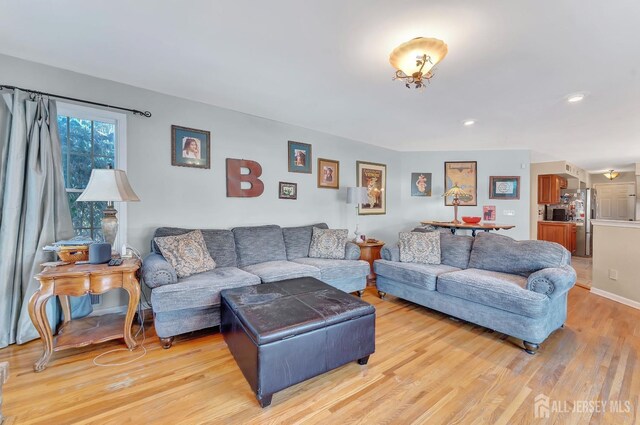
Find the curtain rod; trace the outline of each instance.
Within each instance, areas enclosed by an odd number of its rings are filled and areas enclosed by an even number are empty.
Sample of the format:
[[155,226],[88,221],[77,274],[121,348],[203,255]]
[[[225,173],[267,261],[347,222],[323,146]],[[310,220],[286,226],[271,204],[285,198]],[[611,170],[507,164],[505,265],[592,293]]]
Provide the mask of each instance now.
[[80,99],[65,96],[49,93],[7,85],[0,84],[0,90],[6,89],[11,90],[20,90],[29,93],[33,95],[39,95],[51,97],[94,105],[108,108],[121,110],[133,113],[135,115],[143,116],[148,118],[152,116],[151,112],[147,111],[144,111],[116,106]]

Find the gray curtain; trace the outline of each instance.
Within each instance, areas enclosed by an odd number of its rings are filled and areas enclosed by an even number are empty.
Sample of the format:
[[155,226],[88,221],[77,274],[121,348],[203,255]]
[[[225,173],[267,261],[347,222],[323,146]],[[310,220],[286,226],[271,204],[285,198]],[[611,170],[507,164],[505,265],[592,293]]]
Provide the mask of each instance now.
[[[41,250],[44,246],[58,240],[74,237],[70,211],[64,184],[61,150],[57,127],[57,111],[55,101],[41,98],[30,99],[29,95],[17,90],[11,94],[4,94],[0,112],[0,348],[13,343],[23,343],[39,337],[31,322],[28,312],[28,300],[40,285],[33,277],[41,270],[40,263],[53,260],[52,255]],[[72,309],[79,316],[89,314],[91,307],[88,298],[71,299]],[[47,307],[48,317],[53,330],[59,321],[60,311],[58,303],[52,298]]]

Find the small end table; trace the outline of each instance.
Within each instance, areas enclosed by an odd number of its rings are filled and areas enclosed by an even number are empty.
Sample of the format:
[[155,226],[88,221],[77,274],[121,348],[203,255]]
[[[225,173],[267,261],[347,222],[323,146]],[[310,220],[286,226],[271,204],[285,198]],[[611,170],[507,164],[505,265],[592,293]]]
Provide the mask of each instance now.
[[[109,266],[105,264],[73,264],[55,267],[47,267],[35,277],[40,283],[40,287],[31,297],[29,303],[29,315],[43,342],[44,351],[41,357],[34,365],[35,372],[42,372],[46,367],[53,352],[71,348],[75,348],[119,338],[123,338],[129,350],[133,350],[137,345],[131,331],[132,323],[140,298],[140,287],[137,275],[141,264],[137,259],[127,259],[119,266]],[[129,295],[128,309],[124,315],[120,313],[91,316],[76,320],[71,320],[71,311],[68,296],[81,296],[87,294],[101,294],[116,288],[123,288]],[[64,317],[63,323],[54,337],[46,315],[46,304],[49,299],[59,295]]]
[[370,266],[370,272],[367,278],[367,285],[372,287],[375,283],[376,275],[374,271],[373,266],[374,261],[381,258],[380,252],[385,243],[382,240],[377,242],[361,242],[356,244],[360,247],[361,252],[360,259],[368,262]]

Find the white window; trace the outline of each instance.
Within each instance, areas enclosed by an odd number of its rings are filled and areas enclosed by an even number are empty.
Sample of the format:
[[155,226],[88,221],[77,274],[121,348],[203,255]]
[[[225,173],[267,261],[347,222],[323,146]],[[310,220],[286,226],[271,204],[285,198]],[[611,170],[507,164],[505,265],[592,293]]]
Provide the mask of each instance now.
[[[71,210],[73,226],[76,235],[88,236],[97,241],[103,241],[101,226],[102,212],[106,206],[106,202],[75,202],[86,186],[92,169],[112,167],[126,171],[126,115],[119,113],[76,105],[58,102],[58,113],[57,122],[62,151],[62,160],[65,184]],[[114,249],[126,242],[126,203],[117,203],[119,227]]]

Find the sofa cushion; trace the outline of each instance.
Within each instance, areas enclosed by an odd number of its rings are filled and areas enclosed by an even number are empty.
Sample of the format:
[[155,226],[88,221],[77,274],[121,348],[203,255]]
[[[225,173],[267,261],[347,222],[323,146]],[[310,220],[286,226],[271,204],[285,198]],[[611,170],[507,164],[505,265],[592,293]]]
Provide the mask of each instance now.
[[368,262],[360,260],[338,260],[330,259],[308,258],[297,258],[294,262],[315,267],[320,270],[321,280],[326,281],[363,277],[366,277],[370,272],[370,267]]
[[267,283],[301,277],[312,277],[320,279],[321,274],[318,268],[307,265],[292,262],[286,261],[272,261],[249,265],[242,269],[259,277],[263,283]]
[[151,300],[154,312],[166,312],[185,309],[214,306],[220,304],[220,291],[229,288],[260,284],[260,278],[234,267],[223,267],[181,279],[176,284],[166,285],[152,289]]
[[308,257],[312,236],[313,228],[316,227],[322,229],[326,229],[329,227],[324,223],[319,223],[314,225],[282,228],[283,236],[288,260],[293,260],[299,258]]
[[268,225],[264,226],[244,227],[237,227],[232,230],[235,240],[237,256],[238,256],[238,266],[241,268],[254,264],[272,261],[282,261],[286,260],[286,253],[282,229],[276,225]]
[[483,232],[475,237],[469,263],[469,268],[481,269],[506,273],[520,274],[526,276],[541,269],[565,265],[570,262],[570,253],[561,245],[551,242],[532,240],[518,241],[506,236]]
[[438,292],[495,308],[534,318],[545,316],[549,309],[549,299],[546,295],[526,290],[527,278],[518,275],[475,269],[468,269],[444,274],[438,277],[437,286]]
[[309,252],[309,257],[314,258],[337,259],[345,259],[345,249],[348,237],[348,229],[322,229],[314,227]]
[[[440,229],[443,231],[437,231],[440,235],[441,264],[444,264],[462,269],[467,269],[472,248],[474,240],[474,237],[466,235],[452,235],[449,229]],[[419,227],[412,230],[415,232],[429,232],[436,231],[433,227]]]
[[182,235],[159,237],[153,238],[166,261],[175,269],[178,278],[187,277],[191,275],[211,270],[215,268],[216,264],[207,250],[202,234],[199,229]]
[[436,265],[413,263],[403,263],[395,261],[383,260],[376,260],[374,264],[375,273],[386,278],[405,283],[432,291],[436,290],[436,282],[439,276],[445,273],[461,270],[458,268],[442,264]]
[[399,234],[400,262],[431,264],[441,264],[440,239],[439,234],[434,232],[419,233],[415,232],[402,232]]
[[[237,267],[236,249],[234,237],[230,230],[218,229],[200,229],[209,253],[218,267]],[[155,230],[154,237],[160,237],[180,235],[187,233],[194,229],[166,227],[160,227]],[[157,253],[160,253],[156,243],[152,241],[152,250]]]

